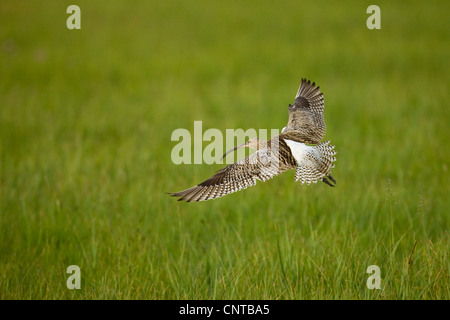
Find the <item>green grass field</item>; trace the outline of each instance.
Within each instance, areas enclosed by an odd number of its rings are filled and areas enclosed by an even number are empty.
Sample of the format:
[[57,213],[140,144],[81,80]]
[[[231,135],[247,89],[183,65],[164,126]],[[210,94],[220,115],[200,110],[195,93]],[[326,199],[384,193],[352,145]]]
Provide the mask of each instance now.
[[[207,1],[75,1],[0,1],[0,299],[450,299],[449,111],[450,55],[449,2],[377,2],[381,9],[381,30],[369,30],[366,25],[368,1],[315,2],[281,1],[270,4],[254,1],[229,1],[214,3]],[[338,151],[336,166],[332,172],[338,183],[335,189],[321,183],[307,187],[294,182],[294,170],[246,190],[216,200],[198,203],[182,203],[164,193],[186,189],[206,179],[224,165],[176,165],[171,162],[172,132],[179,127],[193,131],[194,120],[203,120],[203,129],[282,128],[287,124],[288,104],[292,103],[302,76],[317,82],[324,93],[327,135]],[[81,30],[66,29],[67,7],[72,3],[81,7]],[[81,290],[69,290],[66,285],[68,265],[79,265],[81,272]],[[381,290],[368,290],[366,268],[376,264],[381,270]]]

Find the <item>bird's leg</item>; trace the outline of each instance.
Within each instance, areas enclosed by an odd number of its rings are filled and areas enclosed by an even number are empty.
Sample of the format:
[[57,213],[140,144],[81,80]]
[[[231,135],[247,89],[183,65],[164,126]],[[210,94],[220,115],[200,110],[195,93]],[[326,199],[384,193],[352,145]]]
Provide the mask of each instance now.
[[332,187],[336,187],[330,183],[326,177],[323,177],[322,181],[328,185]]
[[336,180],[330,175],[326,176],[335,184],[336,184]]

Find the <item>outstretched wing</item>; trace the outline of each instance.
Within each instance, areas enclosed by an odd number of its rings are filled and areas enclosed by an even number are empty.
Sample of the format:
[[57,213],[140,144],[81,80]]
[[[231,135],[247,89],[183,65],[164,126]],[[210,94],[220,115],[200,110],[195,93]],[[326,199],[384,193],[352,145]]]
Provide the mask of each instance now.
[[289,118],[288,123],[283,132],[298,131],[304,138],[304,143],[318,144],[325,134],[326,128],[323,115],[324,105],[324,99],[319,87],[312,83],[308,80],[302,79],[293,105],[289,105]]
[[198,185],[183,191],[169,194],[175,197],[179,197],[179,201],[185,200],[188,202],[197,201],[204,201],[221,197],[226,195],[246,188],[255,185],[257,180],[265,181],[289,169],[295,169],[295,163],[286,163],[283,161],[279,161],[280,158],[277,153],[266,148],[257,151],[251,155],[220,170],[213,176]]

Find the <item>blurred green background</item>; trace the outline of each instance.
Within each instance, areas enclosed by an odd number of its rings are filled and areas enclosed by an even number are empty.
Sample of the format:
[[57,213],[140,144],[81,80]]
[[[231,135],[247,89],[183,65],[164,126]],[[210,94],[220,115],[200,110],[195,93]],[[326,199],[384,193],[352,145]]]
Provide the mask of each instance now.
[[[450,299],[449,225],[449,113],[446,106],[449,100],[449,1],[376,2],[381,9],[381,30],[369,30],[366,26],[368,1],[223,1],[0,1],[0,299]],[[203,120],[203,129],[252,128],[281,128],[287,124],[288,111],[303,76],[319,84],[324,93],[327,134],[339,153],[333,174],[338,186],[332,189],[322,183],[308,187],[294,182],[294,171],[221,199],[191,204],[179,202],[165,194],[190,187],[209,177],[223,165],[173,165],[171,157],[173,129],[185,128],[193,132],[193,120]],[[68,30],[66,8],[73,3],[81,7],[81,30]],[[81,290],[69,290],[66,285],[68,265],[81,266]],[[381,290],[368,290],[366,268],[377,264],[381,271]]]

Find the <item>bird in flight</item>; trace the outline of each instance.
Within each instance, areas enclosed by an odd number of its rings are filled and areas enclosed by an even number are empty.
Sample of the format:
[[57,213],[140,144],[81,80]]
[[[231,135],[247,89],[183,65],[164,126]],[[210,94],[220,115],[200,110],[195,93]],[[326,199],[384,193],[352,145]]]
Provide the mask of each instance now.
[[215,199],[246,188],[255,185],[257,180],[265,181],[291,169],[295,169],[295,180],[303,184],[315,183],[320,180],[333,188],[336,182],[329,172],[334,166],[336,152],[333,145],[329,145],[329,141],[321,142],[326,130],[323,114],[324,108],[324,99],[319,87],[303,78],[293,104],[289,104],[289,117],[287,126],[283,128],[281,134],[267,141],[256,138],[251,138],[245,143],[227,151],[222,158],[228,154],[240,148],[247,148],[258,150],[249,156],[223,168],[210,178],[197,185],[186,190],[169,194],[187,202],[200,201]]

